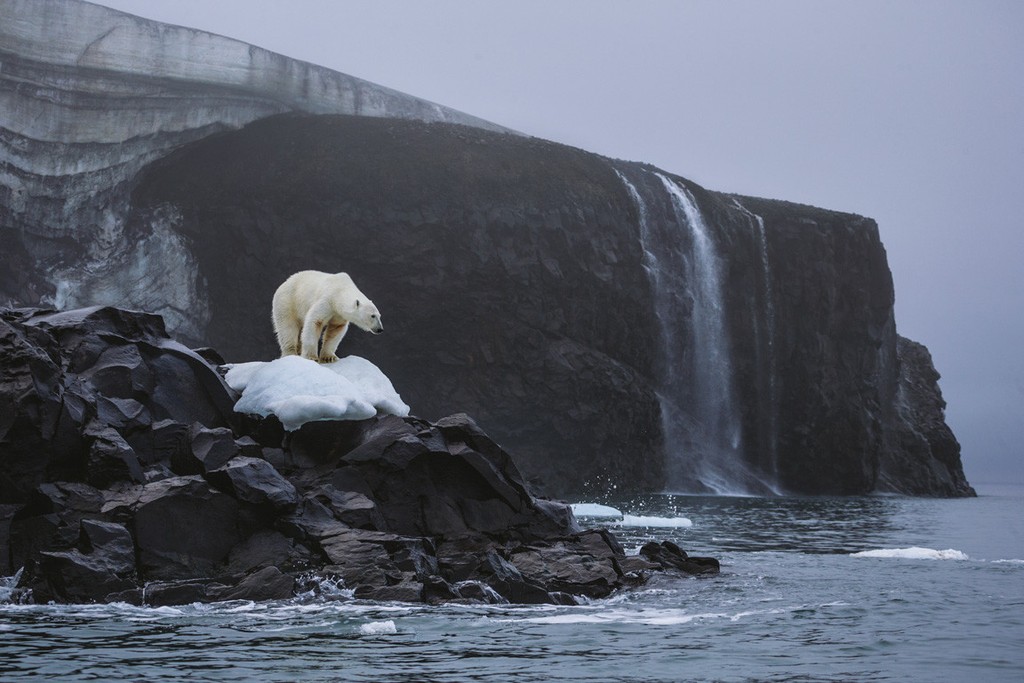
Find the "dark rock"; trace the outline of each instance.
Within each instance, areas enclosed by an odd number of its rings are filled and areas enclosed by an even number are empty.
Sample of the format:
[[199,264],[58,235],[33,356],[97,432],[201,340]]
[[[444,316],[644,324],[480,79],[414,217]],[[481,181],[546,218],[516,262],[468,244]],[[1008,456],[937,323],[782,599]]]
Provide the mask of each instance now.
[[205,474],[223,467],[234,457],[240,453],[240,449],[231,430],[225,427],[210,429],[196,422],[189,430],[189,447],[177,451],[171,461],[171,466],[174,472],[180,475]]
[[224,590],[217,598],[221,600],[249,600],[253,601],[282,600],[293,597],[294,591],[294,577],[283,573],[276,566],[267,566],[252,573],[234,587]]
[[314,490],[317,499],[324,503],[331,511],[334,518],[353,528],[377,530],[383,530],[388,527],[377,510],[376,503],[365,494],[354,491],[339,491],[330,484],[326,484]]
[[422,601],[431,604],[437,604],[459,599],[463,597],[457,590],[441,577],[435,575],[423,578],[422,589]]
[[880,462],[878,488],[882,490],[915,495],[968,496],[976,495],[964,475],[960,454],[960,445],[945,421],[944,410],[946,405],[939,388],[939,374],[935,369],[929,352],[924,346],[900,336],[897,343],[897,357],[899,365],[899,380],[896,390],[894,424],[891,437],[896,443],[885,450]]
[[[0,560],[11,570],[25,566],[19,590],[30,588],[38,601],[117,601],[164,606],[198,601],[284,599],[298,590],[306,592],[312,577],[331,577],[359,596],[375,600],[517,602],[571,604],[577,596],[598,597],[646,578],[638,559],[628,559],[608,531],[580,531],[568,505],[534,498],[512,458],[464,413],[431,422],[414,417],[381,416],[362,421],[310,423],[270,447],[258,440],[266,422],[228,419],[220,409],[234,398],[209,365],[162,337],[160,319],[111,308],[56,313],[21,310],[2,314],[14,355],[0,369],[20,393],[4,423],[40,450],[41,469],[16,447],[0,451],[0,468],[11,503],[0,503]],[[60,397],[59,409],[41,410],[51,393]]]
[[226,569],[227,573],[245,573],[276,565],[292,555],[295,548],[294,542],[277,531],[259,531],[245,539],[233,548],[230,552]]
[[545,604],[550,602],[550,597],[547,590],[538,583],[525,578],[519,571],[516,566],[510,563],[492,549],[486,555],[478,570],[488,585],[504,598],[510,602],[532,604]]
[[596,598],[605,597],[621,585],[617,560],[625,556],[617,542],[609,544],[610,533],[603,531],[592,531],[547,545],[528,546],[511,555],[511,561],[524,578],[557,591]]
[[469,580],[460,582],[454,587],[457,593],[459,598],[474,602],[480,602],[488,604],[501,604],[509,602],[487,584],[480,581],[475,581]]
[[[230,494],[239,501],[260,506],[266,505],[280,511],[289,511],[294,509],[299,501],[298,493],[293,485],[264,460],[239,456],[229,461],[222,467],[208,473],[207,478],[214,486]],[[235,443],[231,441],[232,448]]]
[[132,590],[136,586],[134,545],[130,533],[121,525],[82,519],[78,547],[63,551],[42,551],[38,553],[38,562],[34,570],[33,594],[37,601],[58,600],[62,602],[93,602],[106,600],[109,594]]
[[227,558],[230,551],[240,540],[238,525],[238,503],[231,497],[216,490],[199,476],[170,478],[144,486],[135,510],[134,527],[141,573],[145,579],[183,579],[214,574]]
[[220,600],[226,589],[224,585],[212,580],[185,580],[183,581],[158,581],[146,584],[142,595],[144,604],[154,607],[184,605],[199,602],[212,602]]
[[321,546],[330,564],[331,571],[342,577],[347,586],[366,586],[375,587],[395,584],[401,580],[402,572],[392,561],[384,544],[400,542],[402,538],[393,534],[371,531],[349,529],[321,541]]
[[107,426],[95,428],[91,422],[83,432],[94,439],[90,447],[86,469],[88,473],[86,482],[98,488],[104,488],[115,482],[128,481],[143,483],[146,479],[140,461],[134,450],[114,428]]
[[660,544],[652,541],[641,547],[640,555],[652,563],[657,565],[662,569],[676,569],[692,575],[719,574],[720,567],[719,563],[715,558],[697,557],[690,557],[675,544],[669,541],[664,541]]
[[405,579],[396,584],[376,587],[361,587],[355,591],[355,597],[365,599],[380,601],[419,602],[424,601],[424,586],[411,577],[405,577]]

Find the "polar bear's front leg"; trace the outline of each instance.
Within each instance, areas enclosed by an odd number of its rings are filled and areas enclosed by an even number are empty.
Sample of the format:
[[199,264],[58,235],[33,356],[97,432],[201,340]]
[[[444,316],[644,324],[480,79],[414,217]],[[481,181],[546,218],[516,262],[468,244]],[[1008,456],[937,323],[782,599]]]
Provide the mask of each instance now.
[[336,351],[342,339],[348,331],[349,323],[346,322],[340,325],[329,325],[325,333],[322,346],[319,357],[319,362],[324,363],[332,363],[339,359],[337,358]]

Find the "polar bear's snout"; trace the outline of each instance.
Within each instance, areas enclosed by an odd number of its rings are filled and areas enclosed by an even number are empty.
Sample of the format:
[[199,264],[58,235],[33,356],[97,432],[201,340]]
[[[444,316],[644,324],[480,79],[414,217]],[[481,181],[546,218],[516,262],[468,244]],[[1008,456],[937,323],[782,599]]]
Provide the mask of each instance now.
[[383,329],[382,324],[379,318],[377,318],[372,326],[369,331],[373,334],[378,334],[382,333]]

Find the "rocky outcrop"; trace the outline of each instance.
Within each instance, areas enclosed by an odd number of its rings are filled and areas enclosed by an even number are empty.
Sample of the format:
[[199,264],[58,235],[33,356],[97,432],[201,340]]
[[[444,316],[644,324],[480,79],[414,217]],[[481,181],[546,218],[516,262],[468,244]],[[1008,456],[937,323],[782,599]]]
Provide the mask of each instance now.
[[[552,494],[666,490],[846,494],[893,490],[939,495],[969,494],[945,429],[933,371],[898,354],[892,282],[877,225],[867,218],[784,202],[716,193],[657,169],[522,136],[386,89],[208,34],[162,25],[77,2],[1,0],[7,21],[0,23],[0,94],[10,114],[0,135],[0,300],[65,306],[110,303],[160,312],[177,338],[194,345],[211,343],[234,360],[276,356],[268,311],[273,290],[291,273],[307,268],[349,272],[382,309],[388,332],[371,340],[350,332],[342,350],[372,359],[393,378],[417,413],[431,419],[466,409],[500,442],[511,445],[532,485]],[[119,472],[124,446],[109,434],[97,441],[95,458]],[[184,454],[194,475],[221,453]],[[937,461],[950,475],[931,476]],[[287,114],[343,112],[351,116]]]
[[968,483],[962,469],[959,443],[945,421],[944,413],[945,403],[938,385],[939,374],[935,369],[929,352],[923,345],[902,337],[897,338],[897,357],[899,364],[899,378],[896,390],[894,424],[889,437],[897,442],[885,450],[880,463],[878,490],[917,495],[972,496],[976,493]]
[[236,415],[232,410],[235,398],[212,363],[166,336],[159,316],[101,307],[60,313],[27,309],[0,311],[0,573],[7,575],[24,566],[18,589],[38,602],[124,601],[154,605],[233,599],[284,599],[328,581],[353,589],[355,596],[382,600],[574,603],[579,596],[603,597],[618,589],[641,583],[655,569],[701,574],[718,572],[715,560],[688,557],[676,547],[628,557],[609,531],[580,529],[567,505],[533,497],[511,458],[468,417],[461,413],[435,421],[382,416],[368,420],[313,422],[287,434],[275,418]]

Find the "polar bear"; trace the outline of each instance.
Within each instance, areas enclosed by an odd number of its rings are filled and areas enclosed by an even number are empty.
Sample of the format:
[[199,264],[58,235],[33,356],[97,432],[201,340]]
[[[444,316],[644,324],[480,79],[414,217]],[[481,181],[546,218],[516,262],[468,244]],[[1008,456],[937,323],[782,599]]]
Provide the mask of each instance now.
[[273,323],[282,356],[297,355],[323,363],[330,363],[337,360],[335,352],[350,323],[376,335],[383,332],[379,310],[357,287],[347,273],[330,274],[318,271],[308,270],[292,274],[274,293],[272,305]]

